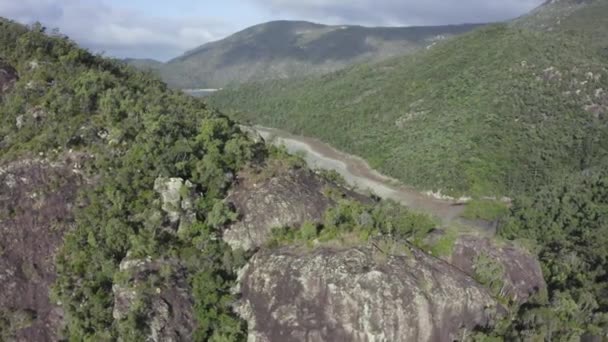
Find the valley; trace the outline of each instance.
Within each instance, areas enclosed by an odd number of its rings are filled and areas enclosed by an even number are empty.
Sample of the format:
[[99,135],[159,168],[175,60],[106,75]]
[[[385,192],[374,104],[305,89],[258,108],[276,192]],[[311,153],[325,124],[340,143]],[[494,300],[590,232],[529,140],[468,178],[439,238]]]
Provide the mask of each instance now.
[[[231,34],[203,19],[188,17],[196,6],[178,1],[154,10],[176,16],[157,25],[147,10],[160,4],[134,2],[127,28],[90,19],[91,35],[70,37],[39,22],[30,23],[20,15],[42,13],[27,1],[0,7],[0,341],[249,342],[501,342],[608,341],[608,35],[608,0],[548,0],[532,11],[514,19],[489,15],[499,10],[462,0],[450,4],[480,16],[436,17],[432,27],[368,27],[351,24],[320,25],[309,21],[273,20]],[[376,0],[364,11],[365,0],[332,8],[323,1],[314,2],[318,9],[361,14],[368,19],[394,1]],[[101,3],[109,13],[123,13],[118,3],[100,0],[77,7],[56,2],[61,13],[99,13]],[[420,22],[436,8],[426,2],[402,5]],[[201,9],[244,25],[248,21],[232,14],[223,3]],[[112,58],[80,46],[99,46],[113,39]],[[457,18],[508,20],[492,24],[451,24]],[[395,25],[385,13],[369,23]],[[252,10],[273,7],[259,0]],[[166,63],[160,61],[198,45]],[[123,58],[131,51],[141,59]]]
[[[548,3],[539,13],[567,13],[565,17],[556,20],[551,28],[532,26],[539,20],[536,15],[525,17],[516,22],[490,25],[439,43],[430,49],[376,64],[361,64],[322,76],[263,82],[227,87],[209,97],[208,102],[242,122],[278,128],[296,134],[317,138],[351,154],[360,156],[381,172],[421,190],[433,189],[454,196],[492,197],[513,196],[533,192],[539,187],[558,182],[568,175],[602,167],[607,157],[608,82],[605,50],[595,45],[601,42],[594,30],[608,27],[607,21],[590,15],[596,12],[608,11],[608,6],[601,0],[585,6],[575,2]],[[593,17],[597,25],[590,29],[583,26],[572,27],[570,23],[583,21]]]

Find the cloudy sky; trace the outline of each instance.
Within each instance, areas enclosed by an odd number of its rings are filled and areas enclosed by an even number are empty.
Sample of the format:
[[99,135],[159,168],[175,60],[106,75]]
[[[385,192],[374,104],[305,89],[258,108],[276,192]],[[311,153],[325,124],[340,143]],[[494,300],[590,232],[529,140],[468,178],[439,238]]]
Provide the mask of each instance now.
[[94,0],[0,0],[0,16],[26,23],[39,21],[49,28],[57,28],[91,50],[115,57],[152,58],[166,60],[204,43],[222,38],[239,30],[258,23],[279,19],[304,20],[329,24],[355,24],[371,26],[397,26],[432,25],[500,21],[518,16],[539,5],[544,0],[314,0]]

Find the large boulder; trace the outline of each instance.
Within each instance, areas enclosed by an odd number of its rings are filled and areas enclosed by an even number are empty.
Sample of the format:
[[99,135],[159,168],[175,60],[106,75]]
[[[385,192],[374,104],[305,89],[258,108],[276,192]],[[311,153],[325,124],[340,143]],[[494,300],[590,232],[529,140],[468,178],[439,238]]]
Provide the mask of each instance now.
[[503,310],[486,289],[470,277],[451,265],[415,249],[406,250],[402,253],[388,254],[373,246],[344,249],[319,248],[312,251],[295,247],[287,247],[276,250],[263,250],[256,254],[242,273],[240,279],[240,291],[242,298],[237,307],[237,311],[248,323],[250,341],[267,342],[314,341],[446,341],[463,340],[473,328],[491,326],[502,314]]
[[73,209],[77,204],[77,192],[85,183],[78,171],[73,168],[74,158],[67,157],[64,161],[53,163],[47,161],[26,159],[0,166],[0,340],[31,341],[56,341],[63,324],[63,313],[60,307],[49,300],[49,291],[56,278],[54,259],[57,249],[62,245],[64,233],[74,224]]
[[243,172],[238,175],[237,184],[231,191],[227,199],[235,208],[239,216],[239,220],[227,229],[223,236],[224,240],[234,248],[240,248],[248,250],[263,246],[271,236],[272,228],[287,227],[298,227],[306,221],[315,222],[320,222],[325,212],[334,202],[323,193],[328,184],[308,169],[286,168],[269,177],[255,175],[251,172]]
[[538,259],[526,250],[507,242],[498,242],[493,238],[465,234],[458,237],[455,242],[452,254],[445,260],[471,276],[476,276],[479,258],[484,257],[498,264],[503,271],[502,280],[503,284],[501,294],[506,297],[518,303],[524,303],[533,295],[546,289],[546,285]]
[[12,88],[14,84],[19,78],[16,70],[11,66],[4,62],[5,61],[0,60],[0,96],[4,94]]

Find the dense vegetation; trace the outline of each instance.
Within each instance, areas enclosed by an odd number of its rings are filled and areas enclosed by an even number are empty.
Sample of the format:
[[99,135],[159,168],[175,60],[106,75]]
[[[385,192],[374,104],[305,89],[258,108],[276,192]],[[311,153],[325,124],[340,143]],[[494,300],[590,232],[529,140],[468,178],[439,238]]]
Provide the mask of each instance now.
[[[600,1],[561,20],[561,27],[547,30],[512,24],[493,25],[439,44],[427,51],[375,65],[361,65],[321,77],[247,85],[218,92],[208,100],[223,110],[234,109],[236,118],[258,124],[285,129],[291,132],[319,138],[341,149],[363,157],[374,167],[407,183],[425,190],[440,189],[451,194],[494,195],[500,196],[525,193],[559,180],[566,175],[605,164],[608,151],[606,121],[608,110],[608,72],[605,67],[607,58],[605,41],[598,32],[606,32],[608,5]],[[587,23],[578,28],[576,21]]]
[[[472,337],[479,341],[524,340],[567,341],[593,336],[603,338],[608,335],[608,256],[606,246],[608,235],[608,176],[603,169],[607,166],[606,119],[608,114],[606,37],[608,5],[605,1],[588,1],[584,7],[575,1],[560,1],[513,23],[492,26],[439,45],[429,51],[377,65],[363,65],[322,77],[248,85],[218,93],[210,99],[217,107],[235,109],[234,116],[258,124],[287,129],[293,132],[318,137],[350,152],[364,156],[373,166],[420,188],[432,188],[477,195],[515,195],[511,209],[492,201],[476,200],[464,211],[467,218],[492,220],[502,218],[498,234],[505,239],[518,241],[538,255],[548,287],[529,302],[519,307],[511,305],[510,315],[492,331],[478,332]],[[477,280],[495,291],[501,288],[500,275],[504,270],[482,256],[477,261]],[[305,227],[295,239],[302,241],[325,236],[324,227]]]
[[335,197],[339,204],[327,210],[322,224],[305,223],[300,227],[285,227],[276,229],[273,240],[269,242],[271,246],[290,244],[303,244],[311,247],[314,243],[323,244],[336,244],[340,246],[357,245],[378,239],[389,243],[394,246],[406,247],[407,243],[423,248],[431,248],[425,245],[424,238],[438,225],[435,221],[425,214],[414,213],[399,204],[389,201],[385,201],[373,204],[365,204],[352,200],[341,198],[340,194],[329,194],[329,196]]
[[[365,65],[318,79],[303,80],[290,84],[281,82],[227,92],[215,98],[217,104],[235,103],[242,108],[250,105],[266,115],[254,116],[253,112],[242,112],[236,116],[320,137],[336,145],[367,157],[373,165],[410,183],[424,187],[479,194],[518,194],[510,209],[491,201],[476,200],[467,210],[468,218],[501,219],[500,238],[519,241],[538,254],[549,289],[530,302],[512,309],[511,316],[492,331],[475,332],[475,340],[575,340],[584,335],[608,336],[608,194],[606,105],[603,89],[608,89],[604,40],[598,38],[598,30],[574,30],[578,15],[563,23],[570,30],[547,33],[520,26],[497,25],[440,45],[425,53],[372,67]],[[234,274],[248,257],[227,247],[218,237],[223,226],[239,218],[222,202],[236,172],[254,159],[280,158],[292,167],[303,167],[302,161],[281,151],[252,144],[229,119],[207,108],[204,103],[170,90],[154,77],[87,52],[56,32],[48,35],[40,25],[28,28],[0,19],[0,59],[17,68],[21,79],[0,103],[0,163],[25,158],[59,159],[67,154],[86,158],[84,174],[91,184],[81,192],[74,225],[57,257],[58,280],[52,292],[67,312],[66,336],[72,341],[144,340],[148,330],[147,298],[172,275],[169,269],[147,283],[127,318],[117,322],[113,317],[113,286],[126,282],[119,266],[122,260],[148,257],[179,261],[187,270],[194,299],[198,341],[243,341],[247,327],[232,313]],[[430,250],[435,255],[449,255],[456,235],[449,231],[435,246],[425,246],[424,238],[437,224],[394,203],[366,205],[343,199],[339,193],[329,193],[339,204],[328,210],[321,225],[306,223],[299,229],[278,229],[273,244],[358,243],[374,239],[385,252],[407,252],[408,243]],[[190,182],[198,196],[194,205],[195,219],[178,233],[170,229],[154,184],[159,177],[179,177]],[[497,293],[501,287],[498,275],[505,271],[483,255],[477,259],[476,279]],[[0,338],[33,320],[31,313],[0,308]],[[605,6],[601,4],[581,12],[592,21]],[[326,178],[339,182],[337,175],[325,172]]]
[[507,203],[502,202],[494,200],[481,200],[474,200],[468,203],[462,215],[460,215],[464,218],[474,220],[495,221],[500,219],[504,217],[508,214],[508,207]]
[[[235,172],[253,156],[254,147],[231,121],[210,110],[201,102],[177,92],[169,91],[163,83],[154,78],[113,61],[98,57],[78,48],[66,38],[58,34],[46,35],[41,25],[29,29],[3,19],[0,23],[0,57],[19,70],[20,78],[11,93],[0,104],[0,160],[43,156],[51,160],[64,154],[92,156],[83,171],[93,184],[82,191],[80,203],[85,204],[76,209],[76,227],[67,236],[57,259],[58,278],[54,291],[67,313],[66,335],[72,341],[111,341],[121,336],[127,340],[142,340],[148,323],[140,318],[144,311],[146,289],[142,289],[141,305],[125,321],[115,322],[112,316],[113,300],[112,286],[120,281],[119,264],[123,258],[160,257],[177,259],[187,268],[195,302],[195,313],[198,321],[197,340],[236,340],[244,337],[244,324],[233,316],[230,306],[232,299],[229,290],[242,257],[216,238],[218,231],[232,216],[223,204],[224,193],[231,181],[227,175]],[[167,224],[160,207],[159,195],[153,190],[155,179],[161,177],[180,177],[192,183],[196,191],[202,195],[195,204],[196,218],[189,228],[178,235],[163,227]]]
[[584,335],[607,337],[608,333],[608,233],[608,173],[603,170],[591,174],[574,176],[561,183],[541,188],[535,195],[522,197],[515,201],[508,218],[501,226],[500,235],[508,240],[519,240],[533,247],[539,257],[548,287],[548,293],[540,295],[531,302],[522,306],[512,313],[512,317],[495,331],[484,336],[502,337],[506,340],[559,341],[579,340]]
[[[59,161],[65,157],[82,158],[84,169],[80,170],[91,184],[82,189],[75,213],[75,226],[68,233],[56,259],[58,277],[52,292],[54,301],[60,302],[66,313],[65,336],[71,341],[144,341],[149,333],[152,298],[158,289],[170,285],[175,270],[168,266],[138,284],[136,299],[127,315],[117,321],[113,315],[115,286],[126,286],[132,276],[119,266],[126,260],[161,260],[178,261],[187,271],[197,323],[196,341],[236,341],[245,339],[246,327],[233,313],[231,307],[235,299],[231,293],[238,269],[243,266],[247,256],[240,251],[232,251],[220,238],[222,227],[238,218],[223,201],[237,171],[253,160],[257,162],[269,158],[293,167],[304,167],[303,161],[278,149],[255,145],[228,119],[209,109],[200,101],[169,89],[154,77],[134,70],[121,63],[89,54],[55,31],[49,35],[41,25],[28,28],[2,19],[0,23],[0,58],[17,69],[20,78],[8,95],[0,101],[1,163],[33,157]],[[307,242],[319,238],[329,242],[355,233],[359,242],[375,236],[389,237],[388,241],[412,240],[417,244],[437,224],[426,216],[412,213],[393,202],[367,206],[341,199],[340,193],[327,193],[339,202],[338,207],[328,210],[323,227],[307,225],[297,233]],[[186,226],[174,231],[164,210],[161,197],[155,190],[156,180],[169,177],[178,177],[191,183],[195,193],[199,194],[193,207],[196,218]],[[9,334],[32,319],[27,312],[0,311],[0,333]],[[337,176],[327,172],[324,177],[338,182]],[[260,177],[272,175],[262,170]]]
[[168,62],[163,64],[150,60],[127,60],[131,65],[156,72],[171,86],[177,88],[220,88],[232,83],[288,78],[312,74],[321,74],[340,69],[352,64],[365,61],[377,61],[404,54],[408,54],[432,44],[435,40],[468,31],[479,26],[470,24],[432,27],[374,28],[355,26],[331,26],[295,21],[276,21],[251,27],[219,41],[206,44]]

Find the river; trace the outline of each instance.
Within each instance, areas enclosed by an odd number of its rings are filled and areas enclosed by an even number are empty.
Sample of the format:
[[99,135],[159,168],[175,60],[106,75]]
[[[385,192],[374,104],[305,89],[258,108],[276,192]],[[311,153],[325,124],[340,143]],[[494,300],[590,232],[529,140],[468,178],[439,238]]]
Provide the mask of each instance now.
[[361,192],[372,192],[381,198],[393,200],[416,211],[427,213],[438,218],[446,225],[458,220],[465,207],[462,202],[453,199],[439,198],[420,192],[410,187],[401,184],[396,180],[386,176],[371,168],[363,159],[337,150],[331,146],[316,139],[302,136],[297,136],[281,130],[259,126],[252,127],[269,143],[285,146],[288,151],[293,154],[302,154],[308,165],[313,169],[333,170],[339,173],[349,185]]

